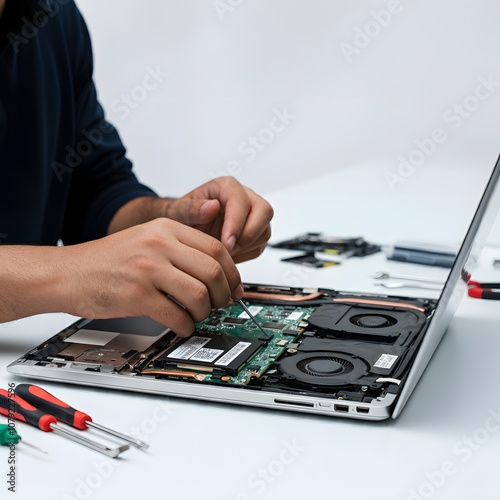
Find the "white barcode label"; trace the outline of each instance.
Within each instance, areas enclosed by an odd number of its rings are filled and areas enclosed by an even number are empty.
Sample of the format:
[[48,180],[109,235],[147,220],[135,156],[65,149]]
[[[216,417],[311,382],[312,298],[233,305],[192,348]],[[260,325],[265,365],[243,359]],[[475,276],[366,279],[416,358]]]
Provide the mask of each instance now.
[[382,354],[374,365],[374,367],[378,368],[382,368],[389,369],[391,368],[398,357],[399,356],[387,354]]
[[248,342],[240,342],[236,345],[214,364],[219,365],[226,366],[229,364],[247,348],[252,344]]
[[303,312],[297,311],[296,311],[292,313],[285,319],[293,321],[300,319],[302,316]]
[[195,361],[212,362],[220,356],[224,351],[219,349],[201,348],[190,358],[191,361]]
[[[253,316],[257,315],[263,308],[264,307],[254,306],[247,306],[248,309]],[[240,318],[249,319],[249,316],[246,311],[244,311],[237,317]]]
[[192,356],[207,343],[210,341],[210,338],[199,337],[197,336],[193,336],[181,346],[176,349],[166,357],[172,358],[183,359],[188,359]]

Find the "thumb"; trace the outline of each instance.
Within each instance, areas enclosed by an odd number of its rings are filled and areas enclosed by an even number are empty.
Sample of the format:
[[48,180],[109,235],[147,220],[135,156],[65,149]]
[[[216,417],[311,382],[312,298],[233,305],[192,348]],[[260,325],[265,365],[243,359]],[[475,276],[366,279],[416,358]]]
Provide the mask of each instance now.
[[210,223],[216,218],[220,210],[220,204],[217,200],[180,198],[171,203],[167,212],[167,217],[178,222],[191,226]]

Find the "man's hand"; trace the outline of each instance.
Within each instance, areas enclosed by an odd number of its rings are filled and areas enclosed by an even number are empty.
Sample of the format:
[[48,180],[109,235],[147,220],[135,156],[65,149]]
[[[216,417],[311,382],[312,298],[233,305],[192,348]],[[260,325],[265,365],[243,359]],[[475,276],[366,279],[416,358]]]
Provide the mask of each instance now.
[[234,177],[220,177],[204,184],[179,199],[147,197],[133,199],[118,210],[111,222],[109,228],[110,234],[159,217],[165,217],[199,230],[221,241],[236,263],[254,258],[262,253],[271,234],[270,221],[273,216],[272,207],[252,190],[243,186]]
[[220,177],[204,184],[179,199],[170,201],[166,208],[165,216],[169,218],[200,230],[220,240],[232,256],[235,262],[240,262],[257,257],[262,253],[271,234],[270,223],[273,216],[273,211],[271,205],[249,188],[242,186],[234,177]]
[[231,299],[238,300],[244,295],[240,275],[230,255],[221,242],[199,231],[169,219],[162,218],[124,230],[101,239],[77,245],[64,247],[42,247],[23,245],[0,245],[0,323],[36,314],[48,312],[63,312],[89,318],[107,318],[133,316],[148,316],[170,328],[182,337],[193,333],[195,323],[207,318],[211,309],[225,306]]
[[69,302],[65,311],[79,316],[98,318],[133,316],[148,316],[165,325],[181,336],[188,336],[193,332],[195,323],[207,318],[211,309],[225,306],[232,299],[238,300],[244,295],[240,276],[228,252],[219,241],[199,231],[168,219],[163,218],[130,228],[99,240],[68,247],[63,264],[70,272],[67,288]]

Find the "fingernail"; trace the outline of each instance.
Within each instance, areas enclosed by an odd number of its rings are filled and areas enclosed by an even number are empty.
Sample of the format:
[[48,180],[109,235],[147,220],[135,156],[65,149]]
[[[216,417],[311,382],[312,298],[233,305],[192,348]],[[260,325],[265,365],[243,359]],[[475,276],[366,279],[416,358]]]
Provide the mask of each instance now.
[[206,201],[200,208],[200,215],[203,217],[208,209],[208,208],[210,205],[211,201]]
[[233,249],[235,245],[236,241],[236,236],[232,235],[227,239],[228,251],[230,251],[230,253]]
[[235,290],[233,294],[235,300],[241,300],[243,297],[244,293],[244,289],[243,284],[240,283],[238,287]]
[[231,255],[234,255],[238,253],[241,249],[240,245],[236,244],[231,251]]

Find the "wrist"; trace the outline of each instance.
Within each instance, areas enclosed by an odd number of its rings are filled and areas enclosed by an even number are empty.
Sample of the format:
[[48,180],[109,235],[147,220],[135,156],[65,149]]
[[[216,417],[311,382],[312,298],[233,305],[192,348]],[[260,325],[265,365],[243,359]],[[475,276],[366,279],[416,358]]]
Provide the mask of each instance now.
[[135,198],[124,205],[116,212],[109,225],[108,230],[108,235],[136,225],[142,224],[161,217],[167,217],[170,205],[176,199],[172,198],[162,198],[151,196],[140,197]]

